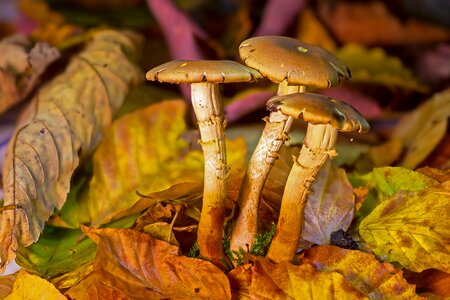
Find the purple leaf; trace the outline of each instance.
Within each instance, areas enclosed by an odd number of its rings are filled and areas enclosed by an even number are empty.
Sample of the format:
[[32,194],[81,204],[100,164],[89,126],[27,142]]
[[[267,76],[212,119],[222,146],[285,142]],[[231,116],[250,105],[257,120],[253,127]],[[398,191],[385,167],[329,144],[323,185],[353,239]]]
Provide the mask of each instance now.
[[259,26],[255,31],[254,36],[277,35],[282,35],[286,33],[288,26],[292,24],[300,12],[306,6],[307,0],[268,0],[264,10],[261,22]]
[[250,113],[258,109],[264,108],[266,106],[266,102],[273,96],[275,95],[275,91],[265,90],[259,90],[259,91],[248,93],[246,93],[240,97],[236,98],[230,103],[225,107],[226,118],[228,122],[232,122],[237,120],[249,113]]
[[368,96],[358,92],[345,87],[337,87],[322,91],[322,94],[345,102],[351,105],[361,113],[365,117],[369,119],[377,118],[381,116],[383,112],[376,100]]

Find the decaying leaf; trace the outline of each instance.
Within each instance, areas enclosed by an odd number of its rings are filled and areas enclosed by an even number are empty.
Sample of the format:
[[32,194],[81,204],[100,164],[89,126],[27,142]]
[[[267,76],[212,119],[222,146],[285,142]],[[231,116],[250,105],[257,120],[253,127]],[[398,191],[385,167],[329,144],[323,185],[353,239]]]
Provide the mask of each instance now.
[[380,203],[360,224],[359,232],[369,248],[378,256],[389,261],[394,261],[399,263],[407,269],[417,272],[432,268],[446,272],[450,272],[450,181],[423,190],[414,192],[400,191],[394,194],[389,198]]
[[377,260],[374,255],[356,250],[349,250],[340,248],[333,246],[318,246],[305,251],[302,255],[302,262],[313,264],[318,270],[326,272],[337,272],[341,274],[359,291],[371,299],[419,299],[415,292],[415,286],[408,283],[402,276],[402,271],[395,269],[390,263],[382,263]]
[[75,299],[105,299],[104,292],[108,297],[113,293],[120,295],[122,299],[198,298],[229,299],[231,295],[229,283],[224,273],[211,263],[198,259],[181,256],[179,248],[162,241],[152,238],[150,235],[129,229],[100,229],[84,228],[85,232],[92,238],[97,245],[98,249],[94,265],[94,272],[79,284],[68,291],[67,295]]
[[392,138],[402,140],[407,150],[403,158],[399,164],[404,167],[412,169],[416,167],[433,151],[440,141],[445,135],[447,129],[448,119],[450,116],[450,88],[435,95],[413,111],[404,116],[397,125],[392,134]]
[[353,218],[355,202],[352,187],[347,178],[345,170],[335,167],[329,160],[321,169],[316,177],[316,181],[311,186],[311,192],[308,196],[305,208],[304,225],[302,235],[303,239],[318,245],[329,244],[331,233],[340,229],[347,230],[351,223]]
[[441,183],[445,182],[446,181],[450,181],[450,170],[442,170],[429,167],[425,167],[417,169],[416,168],[416,172],[418,172],[436,180]]
[[43,279],[38,276],[29,274],[25,271],[21,269],[18,274],[13,287],[12,293],[5,298],[5,300],[25,300],[46,299],[63,300],[67,299],[49,282]]
[[20,248],[17,254],[16,261],[21,267],[34,274],[46,279],[50,279],[75,270],[79,267],[88,264],[94,259],[96,251],[96,245],[79,229],[64,229],[60,228],[46,227],[38,242],[26,248]]
[[5,206],[15,206],[16,209],[3,211],[0,217],[0,255],[2,267],[14,258],[19,246],[27,246],[37,240],[45,222],[53,212],[55,207],[59,209],[63,206],[70,186],[71,177],[80,160],[92,151],[98,144],[106,127],[110,125],[113,116],[122,103],[131,86],[140,80],[141,74],[135,65],[129,60],[135,58],[136,36],[130,32],[126,34],[110,30],[104,30],[93,33],[92,40],[80,54],[74,57],[64,73],[58,76],[38,93],[25,113],[9,145],[9,149],[3,167],[3,185],[5,189]]
[[381,1],[355,2],[347,2],[341,1],[334,3],[323,1],[319,7],[319,13],[321,18],[339,41],[343,43],[359,43],[367,45],[398,45],[409,44],[428,43],[448,40],[450,36],[450,31],[445,28],[426,23],[412,18],[403,21],[395,17],[389,10],[386,4]]
[[39,42],[32,48],[31,48],[29,39],[24,36],[16,35],[5,38],[0,41],[0,53],[3,53],[0,57],[0,89],[0,113],[2,113],[28,96],[37,83],[39,78],[45,70],[47,66],[59,58],[60,54],[56,49],[45,43]]
[[[164,190],[178,183],[203,181],[203,154],[200,150],[189,151],[187,143],[180,137],[185,129],[184,115],[186,107],[182,100],[162,102],[126,115],[115,121],[111,127],[106,131],[105,137],[93,155],[94,173],[89,185],[89,192],[80,196],[78,206],[73,206],[72,214],[78,214],[79,222],[97,226],[108,223],[121,217],[138,212],[134,207],[140,201],[140,197],[136,194],[136,190],[143,194],[148,194]],[[245,147],[243,139],[239,139],[227,142],[228,161],[232,169],[242,168],[245,158]],[[143,210],[150,206],[143,207],[144,199],[139,207]]]
[[431,293],[440,297],[439,299],[448,299],[450,296],[450,273],[446,273],[433,269],[429,269],[419,273],[407,272],[405,277],[406,277],[408,281],[416,285],[416,288],[422,292]]
[[357,44],[347,44],[334,53],[337,57],[351,69],[352,75],[352,82],[357,82],[382,85],[391,88],[401,88],[414,91],[427,92],[427,87],[415,78],[411,70],[406,67],[399,58],[390,56],[380,47],[369,49]]
[[353,287],[345,277],[337,272],[319,272],[311,264],[305,264],[298,266],[288,263],[284,263],[274,264],[260,257],[252,257],[253,266],[249,264],[234,270],[228,274],[233,285],[234,293],[240,299],[348,299],[368,299]]
[[12,292],[13,288],[14,281],[16,280],[18,273],[8,275],[0,276],[0,298],[3,299],[4,299]]
[[316,16],[311,8],[305,8],[301,14],[299,20],[297,27],[297,39],[310,44],[316,45],[331,51],[335,50],[336,44],[325,27],[321,22]]

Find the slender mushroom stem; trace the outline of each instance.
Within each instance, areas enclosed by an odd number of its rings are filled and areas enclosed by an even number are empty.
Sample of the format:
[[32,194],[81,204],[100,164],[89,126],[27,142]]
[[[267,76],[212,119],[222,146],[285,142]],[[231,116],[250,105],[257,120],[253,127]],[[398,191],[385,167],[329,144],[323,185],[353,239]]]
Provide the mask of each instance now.
[[275,235],[269,248],[266,258],[276,263],[283,262],[289,262],[294,258],[301,235],[304,216],[304,209],[311,185],[320,169],[327,159],[336,155],[334,148],[337,138],[337,130],[329,124],[321,124],[315,125],[309,122],[303,146],[298,157],[294,159],[294,163],[287,180],[282,200],[279,218]]
[[[258,144],[255,149],[249,163],[241,185],[238,197],[239,212],[235,223],[231,237],[230,246],[231,250],[239,250],[239,248],[250,249],[254,242],[254,238],[258,230],[258,213],[260,201],[264,184],[273,165],[278,156],[281,145],[287,140],[289,131],[293,120],[292,117],[284,115],[279,111],[271,112],[269,118],[264,119],[266,124]],[[305,86],[289,86],[285,79],[279,86],[277,94],[280,96],[305,91]]]
[[224,134],[225,123],[222,102],[220,97],[218,84],[206,83],[195,83],[191,84],[191,93],[192,103],[198,123],[205,162],[203,201],[201,215],[198,230],[198,243],[201,256],[210,260],[219,267],[225,267],[227,260],[222,247],[222,242],[224,223],[226,212],[225,208],[226,188],[225,180],[228,172],[228,168],[226,162],[226,156]]

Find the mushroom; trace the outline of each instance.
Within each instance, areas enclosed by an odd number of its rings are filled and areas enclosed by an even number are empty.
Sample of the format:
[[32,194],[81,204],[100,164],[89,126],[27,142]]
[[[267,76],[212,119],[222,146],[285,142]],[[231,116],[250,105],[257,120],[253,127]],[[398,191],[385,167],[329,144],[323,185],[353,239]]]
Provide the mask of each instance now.
[[337,155],[334,146],[337,139],[338,131],[348,132],[352,131],[365,132],[369,130],[369,125],[362,115],[351,106],[343,102],[321,95],[309,93],[298,93],[290,95],[271,98],[268,102],[268,110],[273,111],[280,111],[284,114],[297,119],[301,117],[308,123],[306,135],[298,157],[294,159],[294,163],[287,180],[282,199],[280,213],[276,231],[266,257],[275,263],[290,261],[294,258],[299,240],[301,235],[305,205],[311,185],[321,167],[329,157],[331,158]]
[[166,63],[147,72],[146,76],[147,80],[171,83],[191,83],[191,99],[198,124],[205,161],[203,203],[198,229],[198,243],[201,256],[210,260],[215,264],[224,268],[227,260],[222,248],[222,240],[225,216],[225,208],[226,186],[225,181],[228,171],[225,148],[224,131],[226,124],[224,117],[222,102],[219,91],[219,83],[242,82],[251,82],[262,77],[258,72],[233,61],[193,61],[179,60]]
[[[245,64],[257,70],[272,81],[279,84],[277,95],[283,95],[305,91],[306,87],[325,88],[339,84],[341,78],[347,80],[351,77],[349,69],[331,53],[319,47],[307,44],[292,38],[276,36],[264,36],[249,39],[241,43],[239,49],[240,55]],[[249,162],[240,190],[238,198],[239,211],[232,232],[230,245],[232,250],[251,248],[254,241],[254,237],[258,230],[258,210],[263,187],[267,177],[278,155],[279,149],[288,137],[287,135],[292,123],[292,117],[280,111],[273,111],[268,118],[265,118],[266,124],[260,139]]]

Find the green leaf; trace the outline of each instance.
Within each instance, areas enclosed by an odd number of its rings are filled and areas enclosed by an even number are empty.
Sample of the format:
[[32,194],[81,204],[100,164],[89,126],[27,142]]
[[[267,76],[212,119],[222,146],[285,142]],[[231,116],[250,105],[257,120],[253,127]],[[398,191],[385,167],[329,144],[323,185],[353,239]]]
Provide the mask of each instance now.
[[411,192],[405,191],[398,192],[379,204],[360,224],[359,231],[362,238],[373,252],[384,260],[394,261],[415,272],[420,272],[426,269],[433,268],[446,272],[450,272],[450,181],[424,190]]
[[20,248],[16,260],[21,267],[42,277],[49,279],[62,274],[70,272],[85,264],[91,262],[94,258],[96,251],[96,245],[79,229],[67,229],[51,227],[47,226],[44,231],[38,242],[27,248]]

